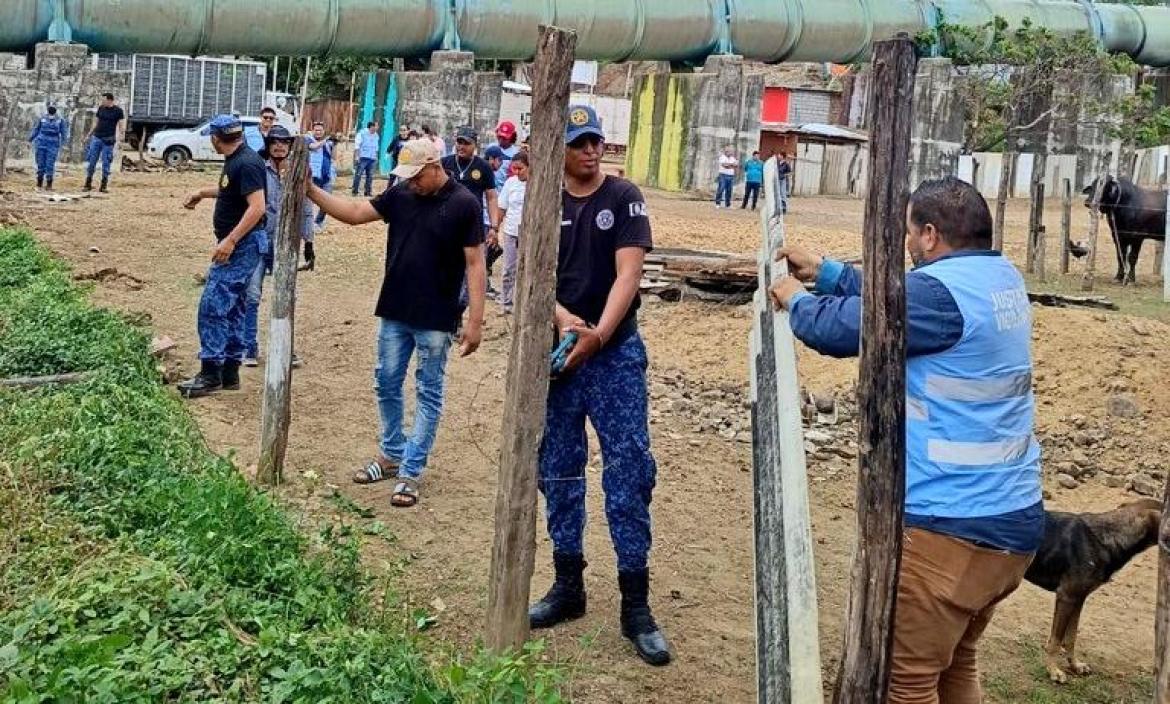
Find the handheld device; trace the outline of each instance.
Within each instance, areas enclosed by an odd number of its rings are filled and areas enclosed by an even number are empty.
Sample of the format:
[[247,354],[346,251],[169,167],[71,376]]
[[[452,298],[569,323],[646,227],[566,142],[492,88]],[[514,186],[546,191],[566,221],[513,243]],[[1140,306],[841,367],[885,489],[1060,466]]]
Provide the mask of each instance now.
[[563,338],[551,355],[551,371],[553,375],[559,374],[563,371],[569,355],[579,339],[577,333],[569,332]]

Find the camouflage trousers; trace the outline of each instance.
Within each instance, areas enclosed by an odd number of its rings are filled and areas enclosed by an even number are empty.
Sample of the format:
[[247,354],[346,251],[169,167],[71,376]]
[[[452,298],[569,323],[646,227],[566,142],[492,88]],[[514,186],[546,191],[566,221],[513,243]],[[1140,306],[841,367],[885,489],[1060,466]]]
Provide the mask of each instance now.
[[259,238],[255,230],[240,241],[227,262],[223,264],[213,263],[208,272],[198,310],[197,324],[200,341],[200,359],[221,364],[226,360],[242,360],[245,351],[244,327],[247,293],[251,278],[260,260]]
[[656,465],[651,451],[648,424],[647,353],[640,335],[635,331],[620,341],[616,340],[574,372],[550,383],[545,432],[540,452],[538,486],[545,499],[548,531],[557,552],[582,555],[586,513],[586,467],[589,455],[585,423],[588,418],[599,438],[603,461],[602,484],[605,496],[605,510],[620,572],[645,569],[652,542],[650,506],[656,479]]

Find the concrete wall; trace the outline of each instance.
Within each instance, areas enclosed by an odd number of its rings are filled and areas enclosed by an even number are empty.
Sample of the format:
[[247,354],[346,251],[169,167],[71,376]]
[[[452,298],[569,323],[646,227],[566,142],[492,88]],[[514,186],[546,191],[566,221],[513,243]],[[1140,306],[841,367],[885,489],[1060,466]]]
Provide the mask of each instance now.
[[[129,73],[94,70],[87,46],[76,44],[44,44],[36,46],[33,68],[27,68],[27,58],[21,54],[0,54],[0,141],[0,152],[4,152],[7,166],[30,168],[33,164],[33,153],[27,137],[50,103],[55,106],[70,126],[70,141],[62,146],[58,162],[80,162],[84,156],[84,138],[93,125],[94,110],[101,101],[103,92],[112,92],[125,110],[129,95]],[[114,169],[120,168],[120,159],[115,159]]]
[[813,123],[826,124],[831,122],[832,102],[832,96],[829,92],[802,90],[794,87],[790,92],[789,115],[788,122],[797,125]]
[[474,70],[474,55],[468,52],[440,51],[432,55],[430,70],[397,72],[396,122],[418,128],[428,124],[451,144],[456,127],[471,124],[481,134],[481,144],[491,144],[498,121],[502,91],[503,74],[498,72],[479,73]]
[[919,64],[914,89],[914,108],[915,120],[912,131],[912,154],[911,183],[916,184],[929,179],[935,179],[956,173],[964,135],[964,118],[962,105],[956,95],[955,86],[956,78],[952,62],[948,59],[923,59]]
[[701,73],[655,73],[639,77],[632,98],[629,141],[626,160],[626,175],[637,183],[674,191],[713,192],[718,168],[718,156],[724,145],[732,145],[741,157],[754,151],[759,140],[759,106],[762,99],[764,82],[762,76],[745,74],[743,59],[737,56],[713,56],[708,59]]

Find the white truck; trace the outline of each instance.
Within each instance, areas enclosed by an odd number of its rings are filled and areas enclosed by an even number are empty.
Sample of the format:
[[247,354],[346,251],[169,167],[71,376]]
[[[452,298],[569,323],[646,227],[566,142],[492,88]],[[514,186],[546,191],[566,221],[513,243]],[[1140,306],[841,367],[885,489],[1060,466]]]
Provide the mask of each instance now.
[[[295,124],[296,99],[289,95],[269,92],[267,66],[264,62],[232,58],[145,54],[94,54],[93,61],[96,69],[131,73],[129,103],[125,106],[128,122],[127,137],[133,147],[140,140],[167,128],[187,128],[202,125],[217,114],[232,113],[246,117],[256,117],[265,105],[276,107],[286,115],[278,114],[284,124]],[[185,158],[199,158],[196,150],[187,147]],[[183,153],[175,150],[176,158]]]

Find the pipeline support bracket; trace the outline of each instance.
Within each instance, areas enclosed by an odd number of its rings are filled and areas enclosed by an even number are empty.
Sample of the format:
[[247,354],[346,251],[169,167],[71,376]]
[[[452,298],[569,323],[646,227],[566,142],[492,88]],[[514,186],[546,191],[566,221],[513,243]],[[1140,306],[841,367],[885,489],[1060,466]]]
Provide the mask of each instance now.
[[66,19],[65,6],[66,0],[55,0],[54,5],[54,17],[48,29],[48,41],[55,43],[63,43],[67,44],[72,42],[72,28]]

